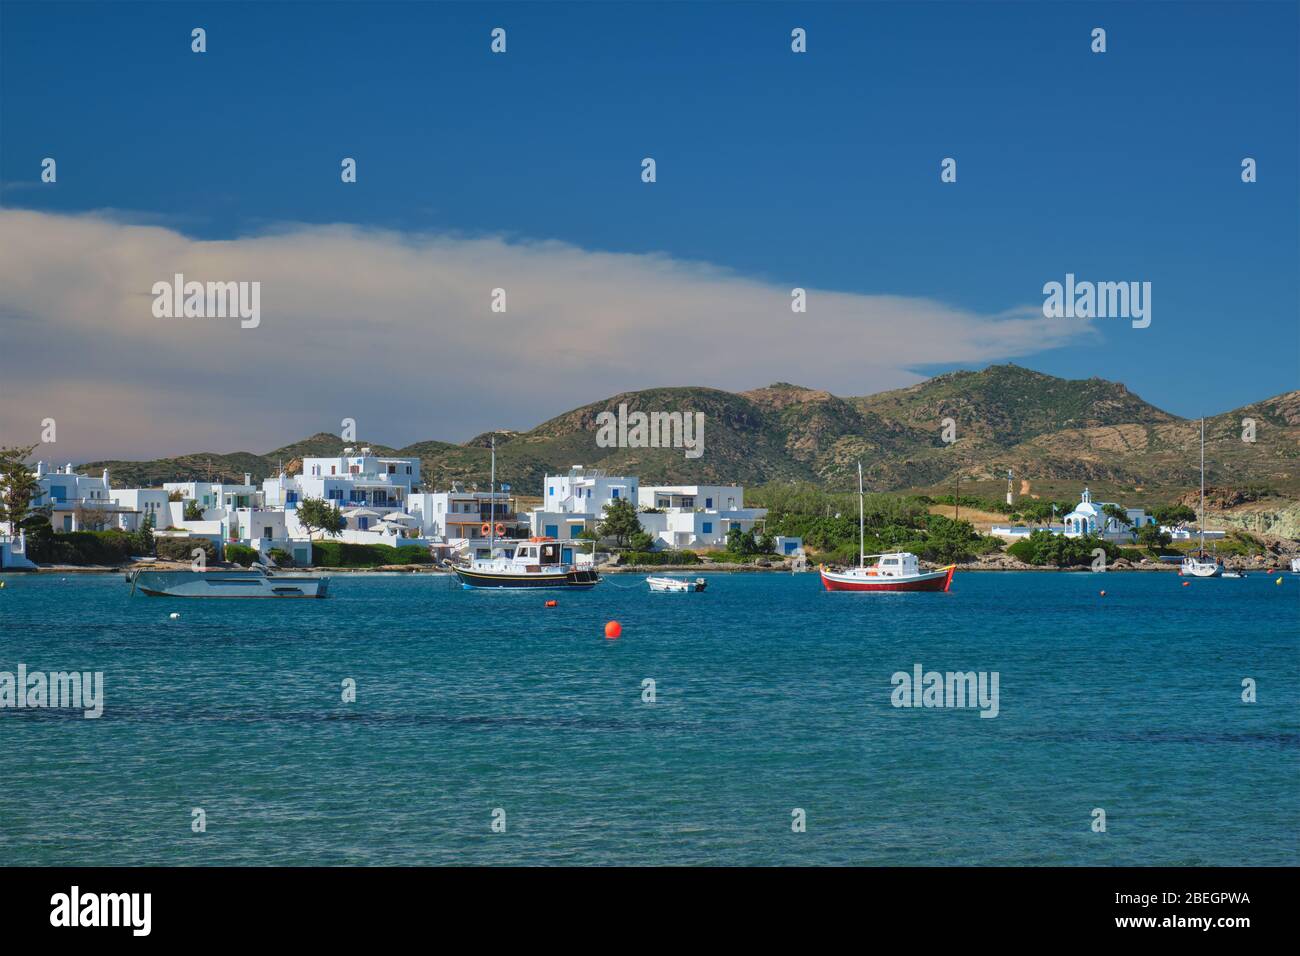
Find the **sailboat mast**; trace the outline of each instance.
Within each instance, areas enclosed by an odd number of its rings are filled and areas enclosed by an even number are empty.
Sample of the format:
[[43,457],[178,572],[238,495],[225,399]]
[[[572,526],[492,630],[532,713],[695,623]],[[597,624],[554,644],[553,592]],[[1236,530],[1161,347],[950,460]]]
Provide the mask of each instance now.
[[860,536],[860,567],[865,567],[865,548],[864,525],[864,499],[862,469],[861,464],[859,460],[858,465],[859,489],[859,514]]
[[495,540],[495,437],[491,436],[491,461],[490,484],[490,511],[489,532],[490,536],[489,559],[493,556]]
[[1198,520],[1200,535],[1200,548],[1203,557],[1204,547],[1204,516],[1205,494],[1205,460],[1204,417],[1201,420],[1201,470],[1200,493],[1200,512]]

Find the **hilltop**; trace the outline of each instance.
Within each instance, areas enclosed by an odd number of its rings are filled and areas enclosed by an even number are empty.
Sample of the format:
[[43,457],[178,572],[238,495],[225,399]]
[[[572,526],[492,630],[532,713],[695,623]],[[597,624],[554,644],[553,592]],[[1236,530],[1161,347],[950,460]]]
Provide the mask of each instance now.
[[[657,388],[619,394],[556,416],[526,431],[497,431],[458,444],[428,439],[398,448],[358,440],[347,443],[382,453],[420,457],[427,484],[444,487],[453,479],[487,486],[490,437],[497,438],[497,478],[528,494],[541,486],[543,476],[579,464],[640,476],[645,483],[735,482],[753,486],[778,481],[808,481],[834,488],[851,488],[861,459],[870,488],[877,491],[947,487],[958,477],[995,494],[1010,467],[1031,493],[1058,486],[1075,489],[1084,482],[1127,492],[1183,492],[1199,482],[1199,423],[1177,417],[1141,399],[1124,385],[1100,379],[1066,380],[1012,365],[995,365],[980,371],[954,371],[908,387],[860,397],[840,397],[822,390],[782,382],[740,393],[700,387]],[[1300,392],[1290,392],[1207,418],[1207,482],[1300,498]],[[163,481],[197,479],[241,480],[246,471],[259,481],[284,464],[291,473],[306,455],[339,455],[344,444],[337,436],[321,433],[265,453],[201,453],[146,462],[106,461],[85,463],[87,469],[109,468],[115,485],[155,485]],[[597,447],[597,415],[624,405],[630,411],[689,411],[705,413],[704,455],[688,460],[681,449]],[[1256,421],[1256,442],[1242,442],[1242,418]],[[944,442],[943,419],[953,419],[957,441]]]

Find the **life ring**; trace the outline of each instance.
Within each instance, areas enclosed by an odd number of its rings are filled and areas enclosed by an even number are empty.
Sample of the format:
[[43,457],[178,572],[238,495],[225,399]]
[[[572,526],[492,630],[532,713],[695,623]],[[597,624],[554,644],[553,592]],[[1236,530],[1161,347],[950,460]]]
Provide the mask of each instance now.
[[486,522],[482,524],[480,529],[481,537],[487,537],[491,534],[492,528],[490,524]]
[[498,522],[495,527],[495,532],[496,536],[500,537],[504,537],[505,533],[505,528],[504,524]]

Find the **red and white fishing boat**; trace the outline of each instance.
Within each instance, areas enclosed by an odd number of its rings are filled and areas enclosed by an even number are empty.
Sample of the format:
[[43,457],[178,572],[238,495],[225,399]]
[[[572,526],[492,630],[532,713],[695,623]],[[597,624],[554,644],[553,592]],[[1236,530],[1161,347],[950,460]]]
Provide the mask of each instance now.
[[917,556],[906,551],[861,557],[877,557],[874,565],[865,564],[844,570],[829,570],[823,566],[819,568],[823,585],[827,591],[948,591],[956,565],[928,572],[920,569]]
[[[833,570],[818,566],[823,585],[827,591],[948,591],[956,565],[950,565],[934,571],[924,571],[920,568],[917,556],[908,552],[895,552],[876,555],[866,555],[864,550],[865,534],[863,499],[862,467],[859,461],[859,501],[860,553],[859,566],[847,569]],[[867,557],[877,558],[875,565],[866,565]]]

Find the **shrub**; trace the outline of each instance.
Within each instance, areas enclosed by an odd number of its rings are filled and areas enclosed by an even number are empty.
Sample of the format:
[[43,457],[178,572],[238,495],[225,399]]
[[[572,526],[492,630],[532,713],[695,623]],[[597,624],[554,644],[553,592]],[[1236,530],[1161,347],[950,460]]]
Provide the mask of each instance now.
[[294,562],[293,555],[286,551],[280,548],[272,548],[269,552],[270,557],[275,562],[277,566],[286,567],[293,566]]
[[216,547],[210,539],[199,537],[156,537],[155,546],[158,557],[174,561],[189,562],[193,560],[193,550],[198,547],[203,550],[206,562],[214,562],[216,558]]
[[314,565],[330,567],[374,567],[393,564],[432,564],[432,557],[427,549],[414,545],[408,545],[397,548],[382,544],[358,544],[329,540],[312,542],[312,560]]
[[247,568],[260,557],[260,553],[254,548],[237,543],[227,543],[224,552],[226,561],[239,564]]
[[79,565],[114,565],[128,563],[132,555],[138,553],[136,536],[120,530],[102,531],[52,532],[35,535],[29,539],[28,552],[30,559],[37,563]]
[[1107,561],[1112,561],[1121,554],[1121,549],[1114,544],[1094,536],[1088,535],[1076,538],[1070,538],[1040,529],[1032,532],[1028,538],[1015,542],[1007,548],[1007,553],[1019,560],[1030,564],[1063,567],[1090,565],[1094,559],[1093,550],[1100,548],[1105,552]]

